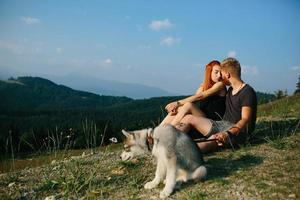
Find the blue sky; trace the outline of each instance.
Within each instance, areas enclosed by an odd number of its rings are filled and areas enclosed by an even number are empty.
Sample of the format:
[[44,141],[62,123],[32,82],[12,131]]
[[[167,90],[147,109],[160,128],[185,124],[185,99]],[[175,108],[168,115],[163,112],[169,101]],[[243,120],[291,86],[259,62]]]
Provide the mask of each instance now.
[[151,86],[159,87],[175,94],[189,94],[195,91],[203,79],[204,65],[214,59],[222,60],[228,56],[235,57],[240,61],[243,70],[242,78],[258,91],[267,92],[273,92],[278,89],[287,90],[291,94],[295,89],[300,70],[300,1],[296,0],[256,0],[242,1],[238,0],[182,1],[166,0],[162,1],[152,0],[114,0],[64,1],[60,0],[36,1],[28,0],[24,1],[0,0],[0,78],[12,76],[26,75],[47,77],[52,76],[82,75],[95,77],[101,79],[132,83],[138,83]]

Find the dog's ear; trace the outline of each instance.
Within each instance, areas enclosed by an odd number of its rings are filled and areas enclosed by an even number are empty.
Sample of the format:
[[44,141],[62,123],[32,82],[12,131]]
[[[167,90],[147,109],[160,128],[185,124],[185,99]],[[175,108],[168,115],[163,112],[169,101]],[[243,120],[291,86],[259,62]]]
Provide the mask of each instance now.
[[147,134],[148,136],[153,134],[153,128],[148,128],[147,130]]
[[122,130],[122,133],[127,137],[131,136],[130,135],[130,133],[124,130]]

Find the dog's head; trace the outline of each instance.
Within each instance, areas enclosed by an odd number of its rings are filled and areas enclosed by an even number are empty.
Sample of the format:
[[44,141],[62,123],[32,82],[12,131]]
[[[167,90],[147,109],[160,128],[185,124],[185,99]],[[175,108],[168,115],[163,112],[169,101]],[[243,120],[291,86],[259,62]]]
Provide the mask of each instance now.
[[148,128],[148,129],[139,130],[135,131],[127,132],[129,131],[122,130],[122,132],[126,137],[124,141],[124,150],[121,155],[121,159],[124,161],[130,160],[137,157],[145,154],[149,152],[149,148],[147,138],[153,133],[153,129],[152,128]]

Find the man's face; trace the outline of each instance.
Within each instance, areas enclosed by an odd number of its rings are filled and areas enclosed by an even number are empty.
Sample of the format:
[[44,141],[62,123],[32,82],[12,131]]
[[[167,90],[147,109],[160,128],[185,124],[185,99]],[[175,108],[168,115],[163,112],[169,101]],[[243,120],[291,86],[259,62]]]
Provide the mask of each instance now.
[[231,85],[230,80],[229,82],[230,74],[231,73],[229,73],[225,70],[222,69],[221,72],[222,80],[224,84],[228,86]]

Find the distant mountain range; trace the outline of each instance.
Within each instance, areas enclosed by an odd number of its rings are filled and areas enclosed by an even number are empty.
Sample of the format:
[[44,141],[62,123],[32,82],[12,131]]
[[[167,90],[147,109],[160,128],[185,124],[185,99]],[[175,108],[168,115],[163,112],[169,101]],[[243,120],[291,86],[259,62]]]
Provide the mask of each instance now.
[[[40,148],[43,140],[50,133],[54,134],[59,130],[65,133],[69,133],[70,128],[75,131],[76,144],[75,148],[85,148],[85,130],[83,127],[83,123],[87,126],[97,129],[97,133],[106,133],[105,140],[107,143],[111,137],[115,137],[119,140],[122,138],[121,129],[134,130],[149,127],[156,127],[166,115],[164,108],[168,103],[187,97],[185,96],[178,96],[156,97],[145,99],[134,99],[122,96],[120,97],[94,94],[90,92],[79,91],[66,86],[57,84],[47,79],[38,77],[19,77],[17,78],[11,78],[5,81],[0,81],[0,143],[4,145],[8,137],[7,134],[11,131],[13,135],[14,146],[22,149],[21,151],[30,150],[27,143],[23,143],[21,148],[20,145],[23,139],[27,137],[27,141],[35,141],[38,148]],[[275,99],[275,95],[257,92],[258,103],[268,102]],[[0,145],[0,154],[6,151],[3,145]],[[100,138],[98,138],[98,146],[100,143]]]
[[12,78],[6,81],[0,81],[0,110],[48,110],[71,109],[94,108],[101,108],[117,104],[127,103],[128,102],[133,101],[133,99],[126,97],[119,97],[99,95],[88,92],[85,92],[72,89],[63,85],[59,85],[49,80],[43,78],[37,77],[19,77],[15,79]]
[[125,83],[121,82],[104,80],[88,76],[75,74],[61,77],[55,76],[46,76],[51,80],[57,83],[65,85],[78,90],[86,91],[101,95],[120,96],[124,96],[135,99],[144,99],[153,97],[170,96],[174,96],[177,94],[173,94],[162,89],[156,87],[152,87],[140,84],[130,83]]
[[[127,105],[125,106],[133,105],[132,110],[135,107],[140,107],[140,109],[144,109],[145,105],[150,104],[164,105],[171,99],[178,99],[185,98],[182,96],[173,96],[157,98],[158,102],[152,98],[153,99],[136,100],[123,96],[114,96],[102,95],[76,90],[63,85],[59,85],[47,79],[38,77],[19,77],[17,78],[11,78],[5,81],[0,81],[0,110],[4,111],[33,110],[31,111],[46,110],[61,110],[84,109],[105,109],[112,106],[118,106]],[[258,102],[261,104],[275,99],[275,95],[265,93],[257,92]],[[140,90],[147,89],[149,95],[152,88],[133,85],[126,85],[122,86],[117,84],[115,87],[124,88],[132,86],[131,90],[134,92],[132,88],[136,88]],[[153,95],[160,90],[153,89],[151,94]],[[78,80],[78,86],[84,80]],[[86,79],[86,87],[90,81]],[[102,82],[104,86],[110,82]],[[91,85],[90,91],[92,91],[98,88],[93,89]]]

